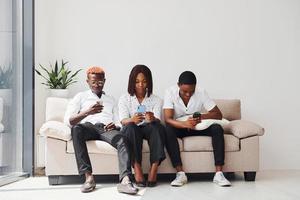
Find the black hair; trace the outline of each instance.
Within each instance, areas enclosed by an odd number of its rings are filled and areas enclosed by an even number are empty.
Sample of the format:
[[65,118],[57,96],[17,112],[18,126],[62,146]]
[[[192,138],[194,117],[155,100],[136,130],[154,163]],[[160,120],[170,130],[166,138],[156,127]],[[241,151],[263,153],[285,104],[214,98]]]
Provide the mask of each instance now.
[[129,77],[128,86],[128,92],[132,97],[135,93],[135,90],[136,78],[139,73],[141,73],[145,76],[147,83],[147,97],[148,97],[152,94],[153,88],[153,84],[152,75],[151,71],[147,66],[139,64],[139,65],[134,66],[130,73]]
[[197,80],[195,74],[193,72],[189,71],[185,71],[181,73],[179,77],[178,82],[180,85],[183,84],[193,85],[196,84]]

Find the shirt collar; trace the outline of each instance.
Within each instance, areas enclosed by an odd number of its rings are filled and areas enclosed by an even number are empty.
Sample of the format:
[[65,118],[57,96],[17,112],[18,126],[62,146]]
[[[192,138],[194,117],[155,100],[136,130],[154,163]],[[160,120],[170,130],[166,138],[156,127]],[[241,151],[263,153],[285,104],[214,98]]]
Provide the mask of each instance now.
[[97,96],[95,97],[101,98],[103,94],[104,95],[106,94],[104,93],[106,92],[102,91],[101,97],[97,97],[99,96],[95,94],[95,92],[94,94],[90,88],[89,90],[89,94],[92,95]]
[[[151,97],[151,94],[148,98],[147,94],[148,93],[146,93],[142,102],[146,101],[147,99]],[[134,94],[135,95],[131,96],[131,98],[136,99],[138,102],[138,99],[136,95]]]
[[[179,102],[182,101],[183,102],[182,98],[180,96],[179,91],[180,89],[177,85],[176,92],[176,98]],[[195,88],[195,92],[193,94],[190,98],[188,104],[192,101],[193,101],[197,88]]]

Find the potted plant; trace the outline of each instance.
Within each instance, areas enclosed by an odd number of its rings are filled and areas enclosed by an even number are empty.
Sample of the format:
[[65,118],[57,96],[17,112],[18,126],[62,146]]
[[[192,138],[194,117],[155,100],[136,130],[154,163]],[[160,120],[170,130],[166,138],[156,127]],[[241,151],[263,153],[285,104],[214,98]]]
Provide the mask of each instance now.
[[0,67],[0,96],[3,100],[3,104],[6,105],[11,105],[12,95],[12,90],[11,92],[12,84],[13,69],[11,65],[7,66],[9,67],[1,66]]
[[44,74],[39,71],[39,70],[35,69],[36,73],[44,79],[44,83],[43,81],[42,84],[47,86],[50,90],[51,95],[53,96],[60,97],[66,97],[68,96],[68,92],[67,88],[72,84],[78,81],[75,79],[77,75],[82,69],[80,69],[72,73],[72,71],[65,66],[69,63],[67,62],[61,61],[61,65],[59,66],[57,59],[54,66],[54,68],[50,62],[50,68],[47,68],[39,64],[40,68],[44,71]]

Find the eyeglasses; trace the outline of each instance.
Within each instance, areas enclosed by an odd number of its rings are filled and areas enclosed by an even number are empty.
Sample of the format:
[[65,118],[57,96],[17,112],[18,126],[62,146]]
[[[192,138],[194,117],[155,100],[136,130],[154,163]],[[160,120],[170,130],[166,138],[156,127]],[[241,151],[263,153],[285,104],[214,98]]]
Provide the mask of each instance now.
[[105,82],[105,78],[104,80],[98,81],[92,81],[91,84],[94,85],[103,85]]

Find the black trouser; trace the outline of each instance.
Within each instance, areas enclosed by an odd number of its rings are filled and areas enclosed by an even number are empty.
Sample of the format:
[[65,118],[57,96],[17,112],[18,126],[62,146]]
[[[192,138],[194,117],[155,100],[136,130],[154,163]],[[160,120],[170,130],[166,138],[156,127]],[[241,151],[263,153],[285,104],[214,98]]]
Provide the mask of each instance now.
[[118,153],[119,165],[119,172],[120,182],[127,174],[131,179],[131,163],[127,139],[120,132],[116,130],[109,131],[105,132],[103,127],[105,126],[101,123],[94,125],[91,123],[87,122],[83,124],[78,124],[72,127],[71,131],[75,153],[79,174],[82,175],[88,172],[92,173],[92,168],[87,148],[86,141],[91,140],[101,140],[106,142],[110,144],[117,149]]
[[142,151],[143,139],[147,139],[150,151],[150,163],[153,164],[154,162],[158,162],[159,164],[165,159],[164,144],[165,130],[164,126],[159,123],[161,122],[151,122],[153,123],[148,123],[144,125],[139,126],[135,125],[137,124],[131,123],[123,127],[121,131],[122,132],[127,136],[130,144],[131,149],[133,153],[133,160],[140,164],[141,164],[142,158]]
[[212,142],[215,164],[216,166],[220,166],[224,165],[224,138],[223,129],[220,125],[216,124],[211,125],[211,126],[204,130],[199,130],[181,129],[168,125],[166,127],[166,148],[171,160],[173,167],[182,166],[182,163],[180,155],[179,145],[177,139],[178,138],[176,137],[181,138],[189,136],[208,136],[212,137]]

